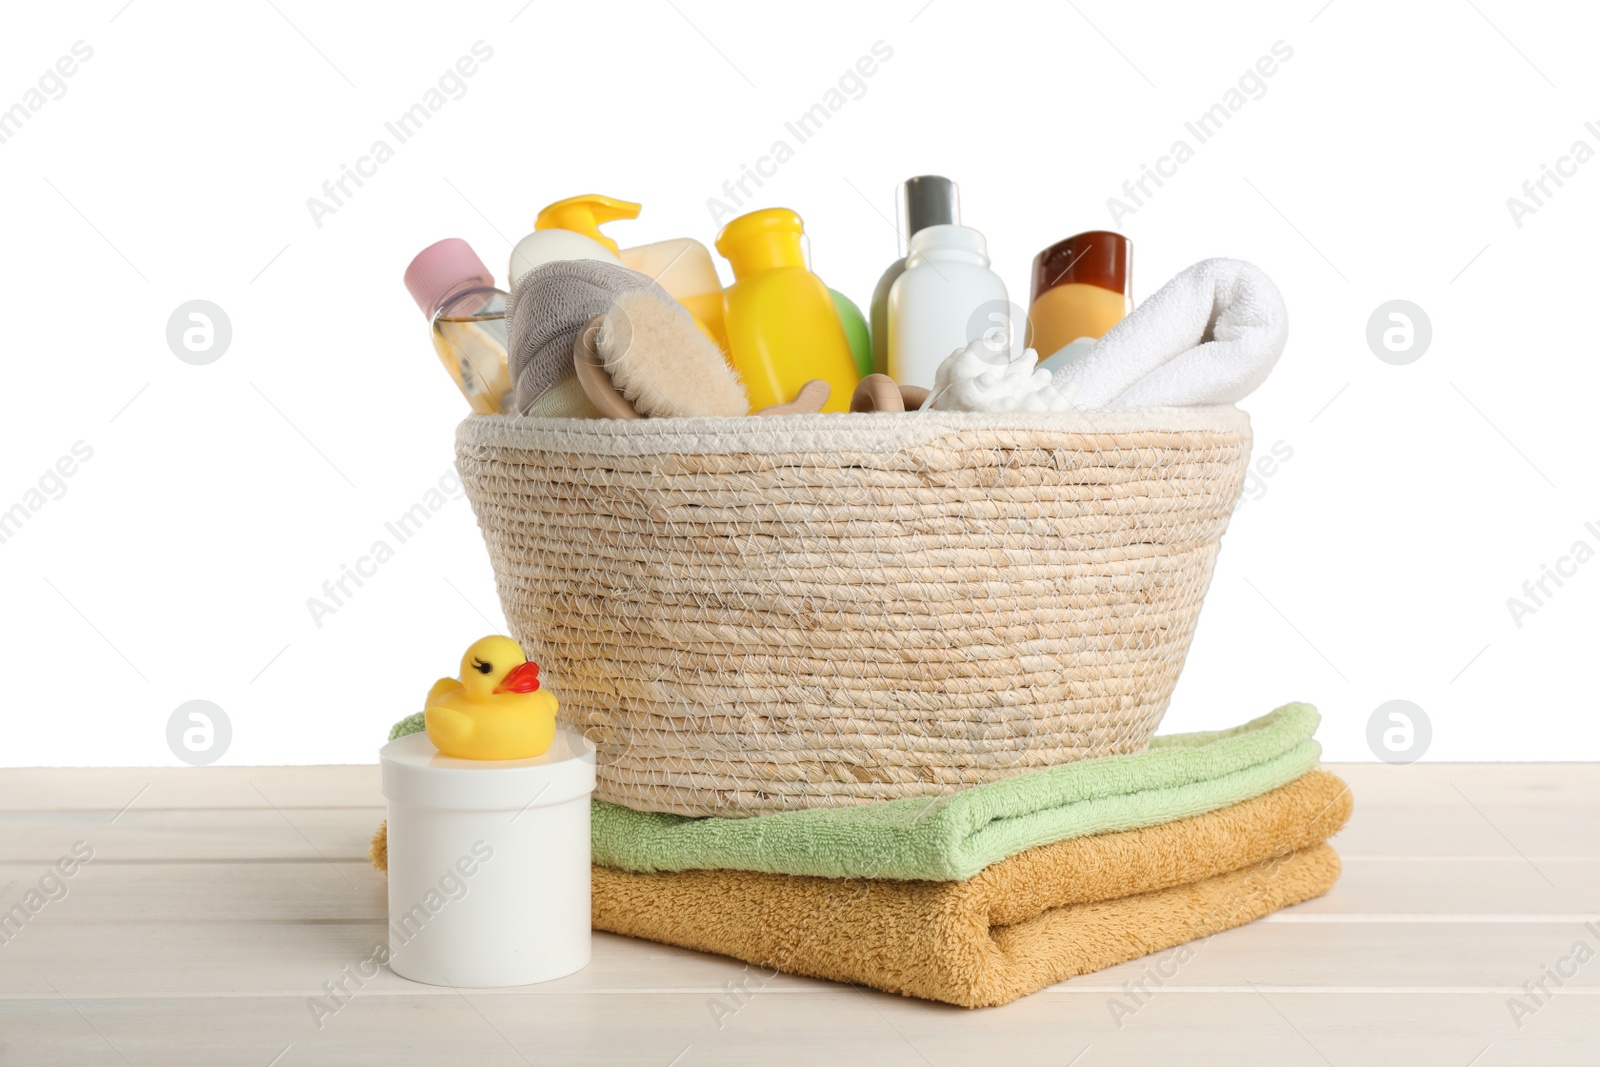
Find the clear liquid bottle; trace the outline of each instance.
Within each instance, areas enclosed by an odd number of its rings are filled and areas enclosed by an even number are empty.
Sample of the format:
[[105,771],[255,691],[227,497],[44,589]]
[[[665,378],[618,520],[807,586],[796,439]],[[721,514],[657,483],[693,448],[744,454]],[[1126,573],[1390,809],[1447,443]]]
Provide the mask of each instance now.
[[505,317],[507,294],[494,286],[491,273],[465,241],[450,237],[419,252],[405,272],[404,283],[424,315],[430,319],[434,347],[445,368],[476,414],[510,413],[515,405],[508,372],[508,331]]

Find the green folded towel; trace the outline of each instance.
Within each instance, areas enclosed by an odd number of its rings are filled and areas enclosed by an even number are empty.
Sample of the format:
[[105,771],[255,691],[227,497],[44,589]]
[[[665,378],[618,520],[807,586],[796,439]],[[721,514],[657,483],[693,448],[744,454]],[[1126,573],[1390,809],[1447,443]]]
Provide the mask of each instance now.
[[[1321,749],[1313,737],[1320,718],[1313,706],[1295,702],[1234,729],[1155,737],[1145,752],[1086,760],[1016,775],[947,796],[769,814],[746,818],[711,818],[636,811],[600,801],[592,803],[592,857],[596,864],[636,872],[729,869],[842,878],[963,880],[994,863],[1032,847],[1078,837],[1152,826],[1216,810],[1283,786],[1316,767]],[[393,737],[421,729],[420,715],[396,725]]]

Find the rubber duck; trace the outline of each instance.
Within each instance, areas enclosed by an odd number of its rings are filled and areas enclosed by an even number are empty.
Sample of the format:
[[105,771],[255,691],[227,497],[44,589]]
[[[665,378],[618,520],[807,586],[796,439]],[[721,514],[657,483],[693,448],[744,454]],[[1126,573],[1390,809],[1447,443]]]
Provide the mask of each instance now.
[[551,693],[540,688],[538,664],[528,661],[520,646],[512,638],[498,635],[481,638],[467,649],[461,660],[459,678],[441,678],[430,688],[423,713],[427,736],[442,754],[453,757],[476,760],[514,760],[540,756],[548,750],[555,736],[558,701]]

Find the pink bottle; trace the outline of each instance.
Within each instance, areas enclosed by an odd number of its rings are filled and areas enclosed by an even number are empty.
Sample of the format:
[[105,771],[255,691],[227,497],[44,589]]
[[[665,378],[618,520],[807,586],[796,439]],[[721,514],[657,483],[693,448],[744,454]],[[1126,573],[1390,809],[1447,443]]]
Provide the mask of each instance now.
[[514,403],[508,375],[508,336],[506,320],[507,294],[494,287],[491,273],[465,241],[454,237],[437,242],[419,253],[405,271],[404,284],[432,326],[434,346],[447,371],[478,415],[509,412]]

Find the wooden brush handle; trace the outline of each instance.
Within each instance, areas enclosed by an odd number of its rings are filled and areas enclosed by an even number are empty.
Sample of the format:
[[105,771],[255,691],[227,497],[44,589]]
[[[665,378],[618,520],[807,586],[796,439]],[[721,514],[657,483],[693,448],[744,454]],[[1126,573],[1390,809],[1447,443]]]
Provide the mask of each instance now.
[[827,382],[822,380],[811,380],[803,385],[794,400],[786,403],[769,406],[753,413],[755,416],[819,413],[831,394],[831,388]]
[[574,372],[586,396],[604,418],[637,419],[640,415],[624,396],[618,391],[601,363],[596,345],[596,336],[604,321],[604,316],[597,315],[590,320],[579,333],[573,349]]
[[905,410],[900,390],[892,378],[884,374],[874,373],[862,379],[853,393],[850,406],[850,412],[896,412]]

